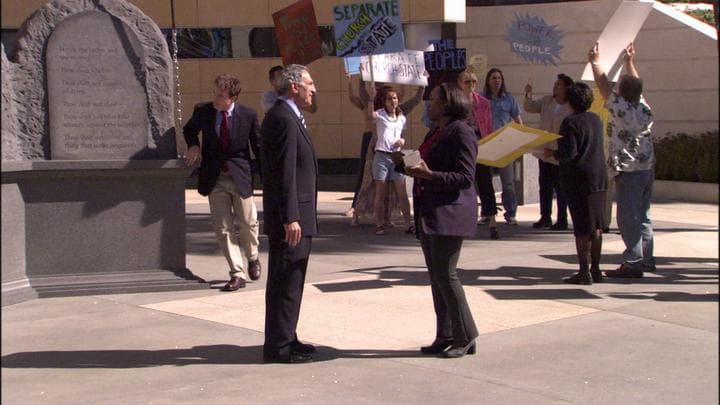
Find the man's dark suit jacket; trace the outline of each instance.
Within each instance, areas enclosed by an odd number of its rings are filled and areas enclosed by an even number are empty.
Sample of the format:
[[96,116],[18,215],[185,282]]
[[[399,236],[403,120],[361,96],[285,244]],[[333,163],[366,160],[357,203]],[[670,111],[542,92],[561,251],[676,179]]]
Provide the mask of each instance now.
[[290,106],[284,100],[278,100],[266,114],[261,127],[262,144],[261,155],[263,182],[263,201],[264,233],[271,238],[285,239],[284,224],[298,221],[301,227],[302,237],[311,236],[317,234],[317,218],[316,214],[317,196],[317,161],[311,139],[308,132]]
[[[439,138],[430,149],[426,163],[433,173],[432,179],[420,181],[420,190],[414,189],[414,199],[415,211],[425,222],[424,231],[430,235],[472,237],[476,234],[477,220],[477,196],[474,186],[475,167],[477,154],[477,139],[473,130],[464,122],[457,120],[447,124]],[[431,136],[432,132],[425,138],[427,139]]]
[[238,185],[241,197],[247,198],[253,195],[250,147],[257,159],[260,152],[257,115],[254,110],[236,103],[233,111],[230,136],[231,144],[229,151],[225,153],[221,149],[218,135],[215,128],[217,111],[211,102],[196,104],[192,116],[182,130],[188,147],[199,145],[198,135],[201,130],[203,135],[201,153],[202,159],[199,171],[198,192],[205,196],[211,192],[221,172],[222,163],[227,161],[227,168],[234,181]]

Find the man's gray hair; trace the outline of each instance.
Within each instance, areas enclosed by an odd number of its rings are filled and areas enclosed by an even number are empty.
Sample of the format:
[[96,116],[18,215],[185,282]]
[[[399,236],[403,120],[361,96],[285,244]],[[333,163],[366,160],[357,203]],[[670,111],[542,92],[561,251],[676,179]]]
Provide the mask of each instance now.
[[290,90],[292,82],[298,85],[302,85],[302,76],[303,72],[308,72],[309,75],[309,69],[305,66],[297,64],[292,64],[285,67],[282,72],[279,81],[277,90],[279,95],[287,95]]

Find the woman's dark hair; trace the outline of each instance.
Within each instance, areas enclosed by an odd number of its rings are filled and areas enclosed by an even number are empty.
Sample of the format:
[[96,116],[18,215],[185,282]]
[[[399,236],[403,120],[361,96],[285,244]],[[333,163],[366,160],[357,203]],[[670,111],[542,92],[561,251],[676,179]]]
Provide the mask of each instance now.
[[268,72],[268,76],[269,80],[272,80],[274,77],[276,72],[281,71],[284,69],[283,66],[277,65],[275,66],[273,66]]
[[566,90],[566,94],[568,102],[575,112],[584,112],[588,110],[592,104],[594,99],[592,91],[588,85],[582,82],[576,82]]
[[618,83],[618,89],[619,95],[625,99],[630,103],[635,104],[639,103],[643,88],[643,83],[641,79],[627,74],[623,74],[620,79]]
[[467,95],[455,84],[442,83],[439,85],[441,97],[445,100],[445,111],[444,115],[448,117],[452,120],[465,120],[470,115],[472,106],[471,101]]
[[[398,93],[393,87],[388,85],[384,85],[377,91],[376,96],[373,103],[374,105],[374,110],[383,109],[388,113],[390,113],[386,108],[386,98],[388,93],[393,92]],[[399,115],[403,113],[399,106],[396,109],[395,114],[399,116]]]
[[562,81],[566,88],[567,88],[571,87],[574,83],[574,81],[568,76],[562,73],[559,73],[557,77],[558,80]]
[[491,92],[489,84],[490,78],[493,73],[499,73],[502,79],[502,83],[498,95],[501,96],[506,92],[506,88],[504,76],[501,70],[497,68],[491,68],[486,75],[484,89],[483,91],[486,96],[492,96],[492,92]]

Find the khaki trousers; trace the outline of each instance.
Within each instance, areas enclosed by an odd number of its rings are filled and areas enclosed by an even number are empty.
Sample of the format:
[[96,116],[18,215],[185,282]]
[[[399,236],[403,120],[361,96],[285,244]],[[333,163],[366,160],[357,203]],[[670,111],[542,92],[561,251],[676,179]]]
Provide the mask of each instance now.
[[239,277],[244,280],[248,280],[245,272],[246,262],[258,260],[258,243],[259,225],[257,217],[257,210],[252,196],[245,198],[241,197],[237,186],[230,175],[222,172],[208,198],[214,231],[219,245],[230,267],[230,276]]

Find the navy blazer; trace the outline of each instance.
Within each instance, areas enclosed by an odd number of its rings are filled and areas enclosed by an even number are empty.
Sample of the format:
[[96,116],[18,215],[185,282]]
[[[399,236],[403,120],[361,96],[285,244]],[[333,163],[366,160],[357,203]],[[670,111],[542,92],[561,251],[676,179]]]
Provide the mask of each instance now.
[[188,147],[199,145],[198,133],[202,131],[202,148],[201,153],[202,159],[198,173],[198,192],[205,196],[211,192],[220,174],[223,162],[227,162],[228,170],[234,181],[238,186],[242,198],[247,198],[253,195],[253,189],[250,148],[257,160],[260,155],[257,114],[254,110],[236,103],[233,111],[230,138],[231,142],[230,150],[225,154],[221,149],[218,135],[215,129],[217,111],[211,102],[196,104],[191,118],[182,129]]
[[[420,184],[413,188],[415,212],[419,217],[423,231],[429,235],[437,235],[471,237],[475,236],[477,224],[477,196],[475,188],[475,172],[477,153],[477,140],[475,132],[464,122],[457,120],[447,125],[429,151],[426,163],[433,173],[432,179],[414,179]],[[426,140],[432,135],[432,131],[426,136]]]
[[318,168],[315,152],[309,133],[290,106],[284,100],[278,100],[266,114],[261,125],[261,158],[263,178],[263,209],[264,227],[263,232],[271,238],[285,238],[284,225],[296,221],[300,223],[302,236],[311,236],[317,234],[317,182]]

